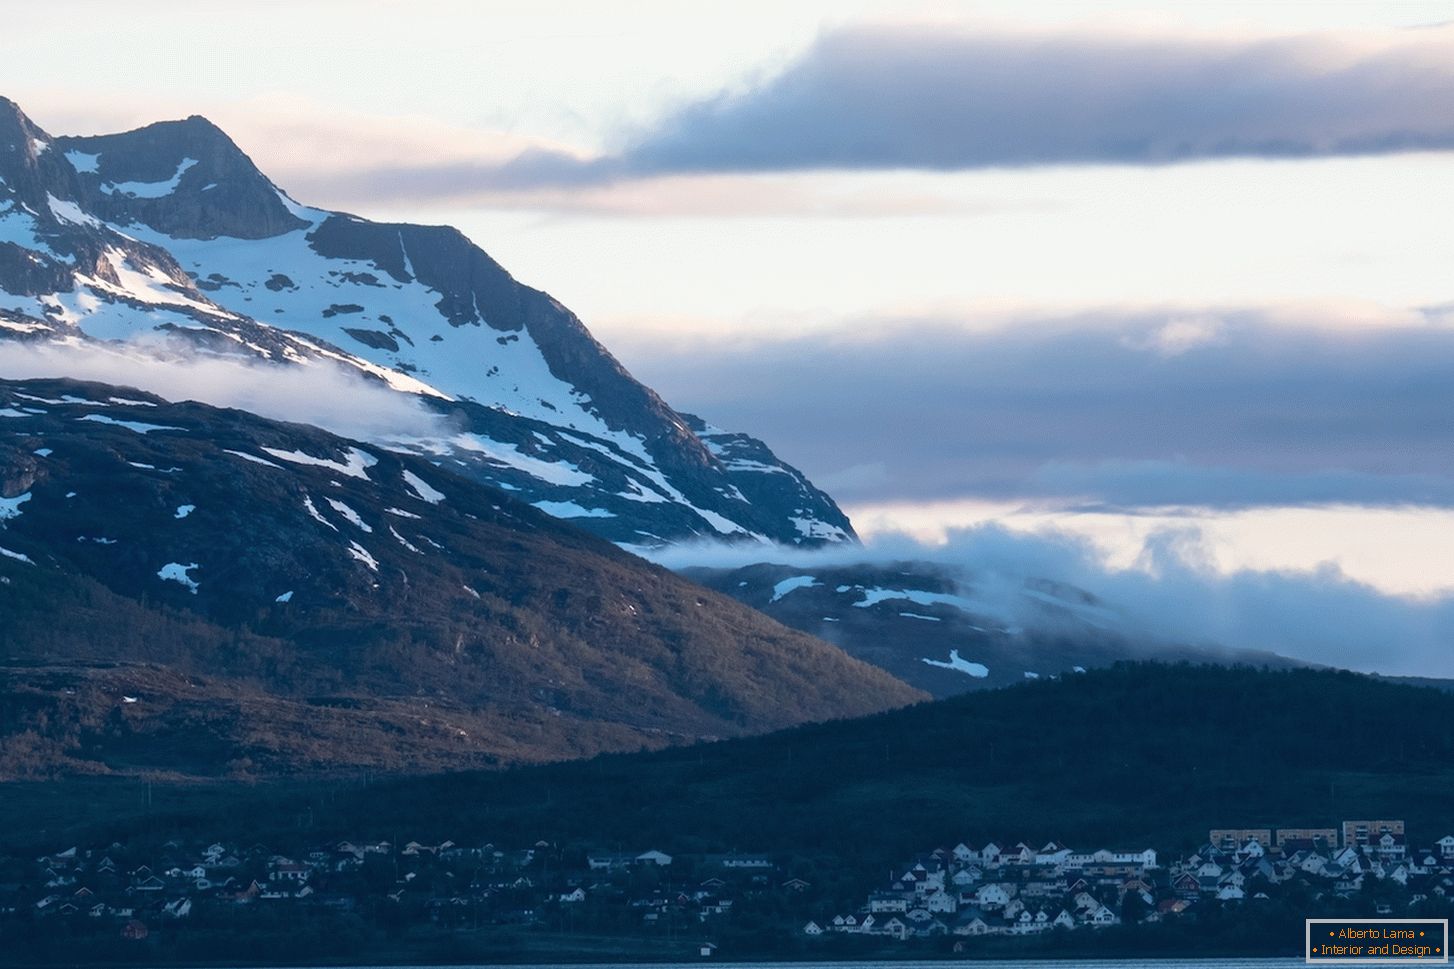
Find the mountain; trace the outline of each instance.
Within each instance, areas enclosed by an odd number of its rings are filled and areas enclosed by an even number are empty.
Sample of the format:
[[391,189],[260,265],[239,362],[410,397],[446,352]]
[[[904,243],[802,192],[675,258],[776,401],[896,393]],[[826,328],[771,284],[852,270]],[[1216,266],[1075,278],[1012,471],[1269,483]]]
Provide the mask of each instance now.
[[799,722],[860,714],[915,701],[924,695],[823,643],[674,575],[499,491],[410,456],[299,425],[100,384],[41,379],[0,384],[0,778],[53,773],[114,773],[153,776],[260,776],[378,768],[404,772],[549,760],[768,730]]
[[687,568],[680,573],[764,613],[784,624],[836,644],[853,656],[882,668],[905,682],[940,698],[1133,660],[1151,660],[1254,664],[1282,668],[1301,664],[1270,653],[1174,643],[1148,636],[1114,606],[1084,591],[1050,580],[1032,579],[1009,588],[963,569],[935,563],[906,561],[880,564],[817,565],[810,568],[765,563],[730,569]]
[[15,104],[0,98],[0,339],[43,342],[62,347],[119,341],[151,347],[164,337],[170,349],[287,365],[335,365],[412,397],[449,418],[449,429],[432,436],[393,436],[379,443],[428,457],[620,544],[647,548],[699,538],[809,546],[856,541],[850,522],[831,499],[754,438],[719,431],[675,410],[626,371],[571,312],[547,294],[523,285],[457,230],[445,227],[382,223],[298,204],[270,182],[224,132],[199,116],[96,137],[53,137],[31,122]]

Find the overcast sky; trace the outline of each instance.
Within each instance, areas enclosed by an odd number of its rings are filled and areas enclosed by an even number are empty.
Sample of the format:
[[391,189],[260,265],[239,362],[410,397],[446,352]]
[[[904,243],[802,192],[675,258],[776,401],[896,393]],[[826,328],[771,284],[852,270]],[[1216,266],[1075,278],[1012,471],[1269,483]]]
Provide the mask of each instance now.
[[54,3],[10,9],[0,87],[52,133],[92,133],[201,112],[224,126],[276,181],[300,200],[380,217],[457,224],[523,280],[561,298],[640,376],[679,408],[762,437],[839,498],[867,534],[905,528],[933,540],[949,526],[992,519],[1027,530],[1053,526],[1094,537],[1112,560],[1132,563],[1159,527],[1198,528],[1222,570],[1335,567],[1388,593],[1427,595],[1454,588],[1454,446],[1454,3],[904,3],[810,0],[794,3],[202,3],[180,17],[171,4]]

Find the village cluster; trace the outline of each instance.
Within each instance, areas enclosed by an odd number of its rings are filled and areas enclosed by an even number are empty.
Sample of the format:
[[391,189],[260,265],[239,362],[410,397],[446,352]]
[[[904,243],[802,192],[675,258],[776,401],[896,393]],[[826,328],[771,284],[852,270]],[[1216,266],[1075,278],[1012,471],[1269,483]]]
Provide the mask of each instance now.
[[886,888],[872,892],[858,911],[807,922],[801,931],[812,938],[831,933],[869,934],[901,940],[945,936],[1030,935],[1057,929],[1071,930],[1160,921],[1203,905],[1255,904],[1272,900],[1296,882],[1314,899],[1328,895],[1352,899],[1370,879],[1391,887],[1374,906],[1377,915],[1404,914],[1431,899],[1454,899],[1454,835],[1446,835],[1427,848],[1409,849],[1402,820],[1349,820],[1337,828],[1267,828],[1213,829],[1201,849],[1161,866],[1155,849],[1078,851],[1054,841],[1037,848],[1021,843],[1005,848],[993,842],[977,849],[962,843],[951,849],[938,849],[897,869]]
[[[310,907],[373,916],[398,912],[447,927],[586,925],[628,931],[693,927],[703,936],[746,905],[757,911],[812,912],[817,892],[807,879],[788,876],[775,858],[746,854],[674,856],[658,850],[601,852],[561,848],[543,841],[522,849],[440,843],[342,842],[284,855],[261,845],[169,842],[140,856],[124,845],[64,850],[27,862],[29,877],[0,883],[0,919],[75,919],[77,924],[108,925],[124,939],[143,940],[160,925],[242,906]],[[1423,848],[1410,849],[1400,820],[1345,821],[1339,828],[1213,829],[1203,847],[1165,864],[1156,849],[1079,851],[1060,844],[939,848],[900,867],[855,910],[795,923],[801,938],[872,936],[892,940],[1032,934],[1160,921],[1210,906],[1261,905],[1296,887],[1310,898],[1376,898],[1377,915],[1413,915],[1421,904],[1454,900],[1454,834]]]
[[704,923],[731,913],[735,896],[743,892],[797,894],[810,887],[804,880],[773,878],[778,866],[766,856],[743,854],[698,855],[680,859],[661,851],[593,852],[564,849],[543,841],[522,849],[462,846],[449,841],[437,844],[346,841],[285,855],[262,845],[170,841],[143,857],[121,844],[89,849],[69,848],[34,860],[30,879],[0,884],[0,918],[48,918],[114,921],[123,939],[141,940],[164,924],[235,906],[312,907],[377,916],[382,910],[449,926],[538,925],[578,912],[608,910],[620,914],[616,927]]

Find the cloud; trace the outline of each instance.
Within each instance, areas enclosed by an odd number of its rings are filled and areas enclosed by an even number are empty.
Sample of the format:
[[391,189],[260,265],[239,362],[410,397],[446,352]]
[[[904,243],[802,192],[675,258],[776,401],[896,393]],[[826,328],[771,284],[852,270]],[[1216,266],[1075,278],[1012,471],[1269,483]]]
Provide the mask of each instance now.
[[1075,463],[1048,461],[1027,478],[1027,491],[1037,495],[1079,500],[1078,504],[1109,504],[1116,508],[1169,506],[1224,507],[1272,505],[1284,506],[1347,503],[1373,505],[1397,504],[1454,507],[1454,477],[1438,474],[1384,474],[1334,469],[1291,472],[1259,471],[1239,468],[1198,466],[1185,461],[1143,460]]
[[629,179],[681,174],[776,172],[825,169],[963,169],[1065,164],[1162,164],[1197,159],[1353,155],[1454,148],[1454,28],[1392,32],[1372,38],[1325,35],[1243,38],[1213,36],[1047,32],[991,33],[939,26],[852,26],[827,32],[785,70],[760,83],[685,105],[633,137],[617,153],[588,157],[561,150],[532,149],[499,166],[416,169],[408,176],[517,191],[545,186],[578,188]]
[[[1362,503],[1454,506],[1454,456],[1447,447],[1447,415],[1454,411],[1454,328],[1434,314],[1321,325],[1331,317],[1315,306],[1300,321],[1288,310],[1111,310],[1062,315],[1018,313],[985,325],[968,318],[864,317],[806,335],[749,339],[700,333],[682,343],[621,333],[616,350],[637,375],[677,405],[726,428],[748,428],[844,502],[1032,499],[1114,507],[1181,504],[1231,508],[1270,504]],[[1212,339],[1176,339],[1169,353],[1163,334],[1188,319]]]
[[1213,556],[1196,530],[1169,528],[1153,534],[1141,559],[1133,568],[1111,569],[1092,542],[1062,533],[1023,534],[991,524],[952,531],[943,545],[925,545],[898,534],[876,538],[865,547],[819,551],[779,549],[765,556],[760,548],[680,547],[655,553],[659,561],[672,568],[700,565],[730,568],[766,561],[786,563],[809,572],[816,566],[927,561],[961,573],[965,592],[989,613],[1028,627],[1047,620],[1043,613],[1029,608],[1022,591],[1027,580],[1054,580],[1094,594],[1119,616],[1120,630],[1128,635],[1166,642],[1269,651],[1308,662],[1394,675],[1454,676],[1454,597],[1413,599],[1384,594],[1329,567],[1299,571],[1242,570],[1222,573],[1210,564]]
[[[870,201],[838,198],[803,185],[740,178],[823,171],[960,170],[1051,165],[1148,164],[1240,157],[1301,158],[1454,149],[1454,26],[1348,34],[1232,36],[1206,33],[1047,29],[1012,31],[921,23],[849,25],[830,29],[774,74],[734,78],[724,92],[668,108],[653,122],[615,131],[613,148],[569,144],[498,128],[448,123],[421,115],[371,113],[275,94],[196,104],[173,98],[152,102],[177,117],[205,109],[284,189],[311,203],[353,208],[446,204],[643,214],[782,210],[797,214],[911,213],[932,208],[933,200],[912,197]],[[64,97],[40,92],[33,103],[43,122],[71,131],[155,121],[130,100]]]
[[173,401],[195,400],[215,406],[239,408],[268,418],[315,425],[346,437],[365,440],[385,440],[405,436],[428,437],[446,433],[446,418],[428,409],[419,398],[393,391],[323,361],[291,365],[252,363],[198,354],[175,342],[150,342],[130,346],[72,345],[57,348],[0,340],[0,378],[66,378],[95,381],[144,390]]

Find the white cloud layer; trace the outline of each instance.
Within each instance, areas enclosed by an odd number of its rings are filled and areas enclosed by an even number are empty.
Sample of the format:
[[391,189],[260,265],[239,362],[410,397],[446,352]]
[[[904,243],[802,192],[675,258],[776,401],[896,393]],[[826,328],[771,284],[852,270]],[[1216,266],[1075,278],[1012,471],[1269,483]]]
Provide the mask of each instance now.
[[269,418],[315,425],[345,437],[367,440],[403,436],[432,436],[444,432],[446,418],[426,408],[419,398],[396,392],[328,363],[273,365],[196,354],[171,343],[153,343],[137,346],[101,345],[72,345],[57,347],[0,341],[0,378],[67,378],[100,382],[147,391],[172,401],[194,400],[215,406],[237,408]]
[[815,565],[928,561],[963,569],[975,600],[1023,624],[1036,622],[1035,614],[1024,610],[1020,593],[1027,579],[1051,579],[1095,594],[1122,616],[1122,631],[1163,641],[1269,651],[1304,661],[1390,675],[1454,676],[1454,596],[1410,598],[1385,594],[1328,566],[1311,570],[1219,570],[1199,533],[1173,527],[1152,535],[1141,558],[1126,569],[1109,566],[1101,549],[1085,538],[1062,533],[1025,534],[989,524],[949,532],[943,544],[924,544],[900,535],[879,535],[864,548],[816,552],[782,549],[767,557],[760,550],[705,546],[670,549],[657,553],[658,559],[673,569],[696,565],[736,567],[764,560],[789,563],[809,574]]

